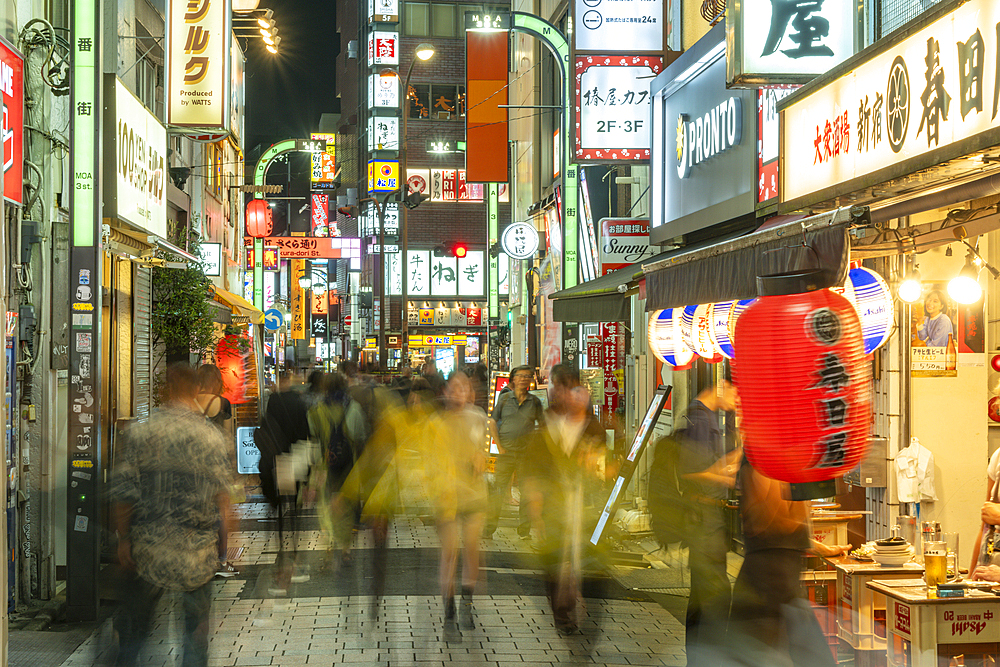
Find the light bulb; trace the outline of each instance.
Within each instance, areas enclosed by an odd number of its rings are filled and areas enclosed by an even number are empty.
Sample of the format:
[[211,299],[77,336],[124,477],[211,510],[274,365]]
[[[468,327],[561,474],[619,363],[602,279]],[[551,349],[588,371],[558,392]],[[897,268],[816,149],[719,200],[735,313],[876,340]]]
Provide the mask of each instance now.
[[435,53],[435,49],[433,45],[426,43],[420,43],[415,50],[416,57],[423,61],[429,60]]
[[957,302],[966,305],[972,304],[978,302],[982,297],[982,288],[978,282],[978,269],[968,262],[958,275],[950,281],[947,288],[950,297]]
[[907,303],[914,303],[920,298],[922,291],[922,286],[919,277],[910,274],[897,286],[897,295],[900,300]]

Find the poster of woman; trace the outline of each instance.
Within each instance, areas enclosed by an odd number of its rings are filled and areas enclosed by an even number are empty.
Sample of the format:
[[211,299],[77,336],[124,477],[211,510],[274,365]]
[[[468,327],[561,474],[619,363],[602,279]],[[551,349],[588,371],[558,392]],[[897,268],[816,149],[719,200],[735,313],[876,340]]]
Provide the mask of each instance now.
[[947,295],[946,282],[923,282],[922,300],[912,304],[911,335],[912,360],[911,371],[912,377],[957,377],[957,345],[956,334],[957,306]]

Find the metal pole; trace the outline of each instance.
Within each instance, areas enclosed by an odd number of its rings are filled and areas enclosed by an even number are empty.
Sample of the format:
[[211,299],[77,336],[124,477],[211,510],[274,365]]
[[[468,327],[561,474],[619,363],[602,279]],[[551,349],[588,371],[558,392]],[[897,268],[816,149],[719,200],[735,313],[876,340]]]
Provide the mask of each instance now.
[[379,284],[378,288],[379,310],[379,320],[378,343],[379,366],[388,369],[385,330],[385,324],[388,314],[385,305],[385,240],[384,219],[385,201],[381,202],[375,197],[375,204],[379,221],[379,268],[378,272]]
[[400,250],[402,254],[401,263],[403,274],[402,288],[401,329],[401,363],[409,364],[408,322],[408,209],[406,202],[409,188],[406,175],[409,103],[408,98],[409,83],[416,59],[415,55],[411,60],[403,86],[402,131],[399,154],[401,178],[403,182],[401,191],[400,224]]

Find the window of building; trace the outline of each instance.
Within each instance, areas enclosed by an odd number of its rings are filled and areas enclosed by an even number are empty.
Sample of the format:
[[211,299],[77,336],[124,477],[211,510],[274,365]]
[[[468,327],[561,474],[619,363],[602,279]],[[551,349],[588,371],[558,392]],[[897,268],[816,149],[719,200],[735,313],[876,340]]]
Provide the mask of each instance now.
[[411,84],[408,97],[408,111],[410,119],[454,120],[464,118],[465,114],[465,86],[450,84]]
[[431,13],[432,22],[431,29],[433,37],[452,38],[456,36],[456,6],[451,4],[431,4],[432,14]]
[[406,2],[403,5],[404,34],[411,36],[428,36],[430,33],[430,3]]
[[157,116],[161,115],[157,107],[157,98],[156,94],[157,88],[161,83],[161,69],[146,53],[147,49],[143,48],[136,51],[137,62],[135,66],[136,88],[135,92],[140,101]]

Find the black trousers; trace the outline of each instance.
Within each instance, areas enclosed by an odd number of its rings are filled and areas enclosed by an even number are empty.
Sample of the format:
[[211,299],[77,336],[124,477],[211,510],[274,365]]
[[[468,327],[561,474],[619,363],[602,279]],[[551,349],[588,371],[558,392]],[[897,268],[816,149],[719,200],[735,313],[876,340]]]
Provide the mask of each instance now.
[[688,543],[691,581],[685,624],[686,631],[685,642],[689,665],[718,664],[714,659],[725,642],[726,629],[732,597],[732,590],[726,570],[726,532],[721,508],[704,508],[701,522],[694,526]]

